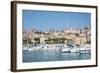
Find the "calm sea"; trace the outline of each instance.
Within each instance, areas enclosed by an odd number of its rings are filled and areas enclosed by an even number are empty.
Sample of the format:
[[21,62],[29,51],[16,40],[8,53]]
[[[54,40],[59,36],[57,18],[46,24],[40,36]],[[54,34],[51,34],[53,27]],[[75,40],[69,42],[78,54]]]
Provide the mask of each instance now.
[[82,60],[91,59],[91,54],[84,54],[80,53],[82,54],[78,53],[66,53],[58,52],[52,51],[54,52],[50,52],[44,51],[46,52],[42,51],[31,51],[23,50],[23,62],[36,62],[49,61],[62,61],[67,60],[65,61],[70,60]]

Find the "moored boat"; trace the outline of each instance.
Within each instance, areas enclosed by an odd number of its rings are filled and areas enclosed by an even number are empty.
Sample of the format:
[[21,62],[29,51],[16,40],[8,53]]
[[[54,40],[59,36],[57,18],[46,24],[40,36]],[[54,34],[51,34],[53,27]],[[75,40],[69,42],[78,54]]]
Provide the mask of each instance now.
[[84,45],[80,47],[79,52],[82,53],[91,53],[91,46],[89,45]]
[[63,47],[61,50],[61,52],[66,53],[70,53],[70,48],[68,47]]
[[70,49],[70,52],[73,53],[79,53],[79,48],[74,48]]

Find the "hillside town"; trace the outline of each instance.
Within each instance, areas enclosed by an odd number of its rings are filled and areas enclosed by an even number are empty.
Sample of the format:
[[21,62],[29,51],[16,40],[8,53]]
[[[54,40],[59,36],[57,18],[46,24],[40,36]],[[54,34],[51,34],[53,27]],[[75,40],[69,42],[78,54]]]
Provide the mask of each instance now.
[[58,31],[60,30],[54,30],[56,29],[52,30],[43,32],[38,30],[34,28],[33,28],[26,30],[24,28],[23,33],[23,45],[30,44],[60,44],[58,43],[70,44],[74,43],[75,44],[78,46],[89,44],[91,44],[91,26],[89,25],[87,26],[86,26],[80,29],[68,28],[70,29],[65,29]]

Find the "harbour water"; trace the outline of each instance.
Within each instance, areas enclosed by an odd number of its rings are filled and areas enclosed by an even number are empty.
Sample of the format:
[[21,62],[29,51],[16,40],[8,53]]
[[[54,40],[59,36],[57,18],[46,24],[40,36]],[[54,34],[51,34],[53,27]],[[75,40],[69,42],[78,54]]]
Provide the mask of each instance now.
[[66,60],[64,61],[75,60],[84,60],[91,59],[91,53],[65,53],[53,51],[33,51],[23,50],[23,63],[30,62],[38,62],[51,61],[63,61]]

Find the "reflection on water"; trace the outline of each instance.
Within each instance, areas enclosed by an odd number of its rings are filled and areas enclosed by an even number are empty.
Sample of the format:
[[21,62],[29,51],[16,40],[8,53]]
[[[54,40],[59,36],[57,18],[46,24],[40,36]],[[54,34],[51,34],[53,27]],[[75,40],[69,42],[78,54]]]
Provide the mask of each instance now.
[[91,58],[91,54],[86,54],[86,53],[84,54],[80,53],[82,54],[78,53],[65,53],[57,52],[53,51],[53,52],[48,51],[50,52],[44,51],[32,51],[30,52],[26,50],[23,50],[23,62],[35,62],[48,61],[58,61],[71,60],[83,60],[90,59]]

